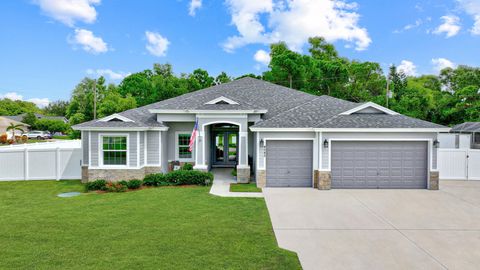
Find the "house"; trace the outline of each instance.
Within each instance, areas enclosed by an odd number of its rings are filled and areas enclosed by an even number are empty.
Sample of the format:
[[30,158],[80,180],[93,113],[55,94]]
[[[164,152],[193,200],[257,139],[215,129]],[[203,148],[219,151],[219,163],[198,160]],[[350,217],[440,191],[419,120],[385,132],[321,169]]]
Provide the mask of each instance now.
[[468,148],[476,149],[480,149],[480,122],[467,122],[460,124],[456,125],[452,128],[450,132],[455,134],[457,138],[458,137],[465,136],[469,138],[471,140],[469,141],[470,147]]
[[[68,119],[66,117],[62,116],[48,116],[37,113],[34,113],[34,114],[37,119],[38,120],[42,119],[59,120],[65,123],[68,123]],[[24,114],[21,114],[13,116],[1,116],[9,119],[21,122],[26,115],[26,113],[22,113]]]
[[[443,126],[405,116],[371,102],[355,103],[327,96],[317,96],[252,78],[243,78],[232,82],[219,85],[74,126],[73,128],[81,131],[84,150],[82,170],[83,180],[104,179],[111,180],[143,178],[145,174],[168,171],[172,164],[193,163],[194,169],[207,171],[214,167],[228,167],[237,168],[237,182],[248,182],[252,176],[259,187],[313,187],[321,189],[340,188],[421,188],[438,189],[437,150],[437,133],[450,130]],[[199,132],[192,152],[188,151],[189,139],[197,119]]]
[[[0,116],[0,135],[6,133],[7,133],[7,136],[10,140],[11,136],[11,131],[7,132],[7,128],[13,123],[15,125],[20,125],[24,126],[22,128],[25,132],[29,130],[28,129],[29,125],[18,121],[12,120],[8,118]],[[21,131],[15,131],[16,136],[17,135],[21,135]]]

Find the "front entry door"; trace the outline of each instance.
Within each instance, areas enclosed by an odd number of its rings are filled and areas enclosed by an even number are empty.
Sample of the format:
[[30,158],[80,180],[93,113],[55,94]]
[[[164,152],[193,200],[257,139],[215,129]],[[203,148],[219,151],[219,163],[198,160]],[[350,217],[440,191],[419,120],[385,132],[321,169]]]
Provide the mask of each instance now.
[[237,132],[229,131],[218,131],[214,133],[213,142],[214,149],[213,150],[213,165],[220,166],[235,166],[237,163],[237,156],[238,136]]

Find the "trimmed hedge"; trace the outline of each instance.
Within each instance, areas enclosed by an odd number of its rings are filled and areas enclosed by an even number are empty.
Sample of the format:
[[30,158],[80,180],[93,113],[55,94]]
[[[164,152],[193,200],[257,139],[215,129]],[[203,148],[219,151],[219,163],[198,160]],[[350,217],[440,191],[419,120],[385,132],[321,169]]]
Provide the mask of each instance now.
[[186,163],[182,166],[181,170],[193,170],[193,165],[189,163]]
[[174,185],[209,185],[213,180],[213,174],[206,172],[199,171],[193,170],[179,170],[173,171],[165,175],[165,181]]
[[158,173],[154,174],[146,175],[143,181],[143,185],[148,186],[161,186],[166,184],[165,177],[165,175],[161,173]]
[[142,186],[143,182],[144,181],[140,180],[134,179],[135,180],[131,180],[126,183],[127,187],[130,189],[138,189]]

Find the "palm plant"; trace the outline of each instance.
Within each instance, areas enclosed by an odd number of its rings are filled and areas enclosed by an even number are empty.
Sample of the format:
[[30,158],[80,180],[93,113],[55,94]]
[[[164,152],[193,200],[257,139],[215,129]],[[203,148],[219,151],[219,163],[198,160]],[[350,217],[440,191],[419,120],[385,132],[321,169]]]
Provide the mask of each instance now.
[[23,125],[22,124],[18,124],[10,123],[10,124],[7,128],[6,130],[7,132],[10,131],[12,132],[12,140],[15,142],[16,141],[15,136],[15,131],[17,131],[18,130],[23,132],[24,130],[22,129]]

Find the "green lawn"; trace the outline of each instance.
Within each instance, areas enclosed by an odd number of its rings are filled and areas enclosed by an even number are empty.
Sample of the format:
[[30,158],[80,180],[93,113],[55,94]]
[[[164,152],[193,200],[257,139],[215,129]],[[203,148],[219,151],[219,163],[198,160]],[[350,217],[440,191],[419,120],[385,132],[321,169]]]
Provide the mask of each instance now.
[[300,265],[296,254],[279,248],[276,242],[264,200],[253,198],[225,198],[209,195],[207,187],[173,188],[154,188],[131,192],[100,194],[92,193],[70,198],[56,198],[57,193],[72,191],[83,191],[83,186],[77,181],[19,181],[17,182],[0,182],[0,269],[299,269]]
[[234,183],[230,184],[230,192],[262,192],[262,189],[257,187],[255,183],[241,184]]

